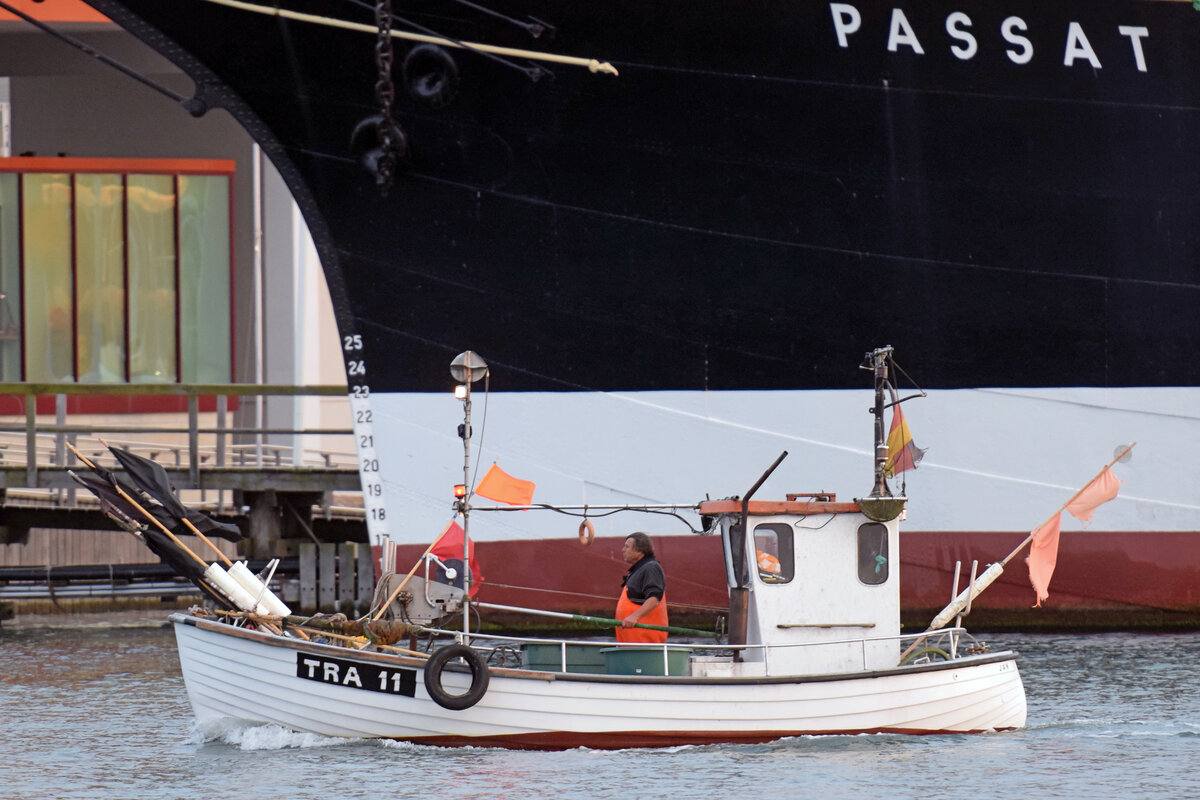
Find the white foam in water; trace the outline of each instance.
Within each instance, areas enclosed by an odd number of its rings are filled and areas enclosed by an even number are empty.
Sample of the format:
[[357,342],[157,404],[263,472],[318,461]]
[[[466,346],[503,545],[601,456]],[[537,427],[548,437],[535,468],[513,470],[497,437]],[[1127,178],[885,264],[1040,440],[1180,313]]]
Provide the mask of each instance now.
[[357,740],[324,736],[318,734],[298,732],[272,724],[261,725],[231,720],[222,720],[200,730],[198,726],[195,731],[202,741],[216,741],[239,748],[244,751],[299,749],[333,746],[355,742]]

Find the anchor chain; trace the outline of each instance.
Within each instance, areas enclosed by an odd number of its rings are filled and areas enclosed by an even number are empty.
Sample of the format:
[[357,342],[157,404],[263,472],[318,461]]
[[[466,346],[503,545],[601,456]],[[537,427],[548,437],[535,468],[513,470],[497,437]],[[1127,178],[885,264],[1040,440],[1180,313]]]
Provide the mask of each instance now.
[[393,183],[395,170],[405,136],[391,115],[395,91],[392,75],[393,51],[391,30],[392,16],[392,0],[377,0],[375,8],[378,33],[375,49],[378,74],[375,92],[380,112],[378,131],[381,148],[376,170],[376,182],[385,198]]

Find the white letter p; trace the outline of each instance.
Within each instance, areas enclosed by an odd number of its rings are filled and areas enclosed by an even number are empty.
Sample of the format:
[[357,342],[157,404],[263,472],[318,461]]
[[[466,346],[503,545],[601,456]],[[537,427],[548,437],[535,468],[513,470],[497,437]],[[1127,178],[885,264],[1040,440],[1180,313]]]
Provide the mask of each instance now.
[[848,48],[848,35],[857,32],[861,26],[861,16],[856,7],[843,3],[831,3],[830,8],[840,48]]

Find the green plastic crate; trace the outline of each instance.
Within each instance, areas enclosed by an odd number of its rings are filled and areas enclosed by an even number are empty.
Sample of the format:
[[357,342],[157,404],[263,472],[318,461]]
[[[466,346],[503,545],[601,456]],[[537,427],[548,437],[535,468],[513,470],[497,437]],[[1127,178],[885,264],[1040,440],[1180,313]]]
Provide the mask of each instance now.
[[[562,671],[562,652],[561,645],[554,643],[524,643],[521,648],[523,666],[527,669],[556,672]],[[605,658],[602,653],[602,648],[583,645],[566,645],[567,672],[578,673],[605,674],[606,670]]]
[[[607,673],[618,675],[634,675],[663,676],[664,659],[662,646],[607,647],[602,649]],[[668,647],[667,661],[670,676],[687,675],[688,662],[692,649],[682,647]]]

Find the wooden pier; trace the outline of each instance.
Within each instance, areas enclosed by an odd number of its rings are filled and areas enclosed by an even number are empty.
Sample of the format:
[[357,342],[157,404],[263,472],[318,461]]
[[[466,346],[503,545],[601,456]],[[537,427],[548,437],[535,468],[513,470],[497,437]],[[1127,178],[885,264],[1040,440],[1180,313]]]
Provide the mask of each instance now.
[[[78,488],[70,474],[90,471],[71,451],[114,472],[120,470],[106,445],[115,445],[162,464],[182,500],[220,520],[237,524],[247,536],[239,544],[222,543],[228,554],[258,561],[281,556],[291,566],[279,576],[288,602],[305,610],[336,608],[347,611],[371,600],[366,585],[375,585],[369,555],[349,405],[345,402],[345,427],[294,429],[263,427],[253,411],[268,399],[346,398],[345,386],[275,386],[172,384],[0,384],[0,568],[53,569],[155,562],[155,558],[133,537],[115,528],[89,493]],[[98,396],[112,403],[114,396],[153,396],[165,411],[151,414],[95,413],[84,408]],[[78,591],[87,596],[120,595],[154,588],[124,589],[119,581]],[[49,597],[56,585],[45,580],[40,591]],[[163,597],[176,593],[163,587]],[[71,593],[58,592],[57,601]]]

